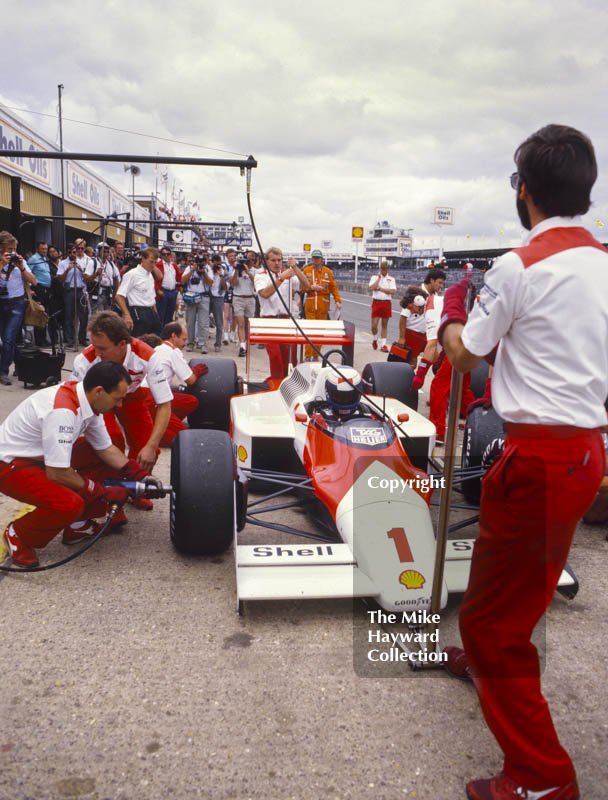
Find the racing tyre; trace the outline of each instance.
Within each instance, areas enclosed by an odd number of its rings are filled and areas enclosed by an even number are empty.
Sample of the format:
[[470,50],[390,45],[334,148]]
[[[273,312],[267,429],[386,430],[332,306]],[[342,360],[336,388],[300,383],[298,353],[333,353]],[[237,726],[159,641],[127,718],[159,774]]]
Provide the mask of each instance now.
[[485,393],[485,386],[488,375],[490,365],[483,359],[471,372],[470,390],[474,395],[476,399],[482,398]]
[[188,393],[196,397],[199,402],[199,407],[192,413],[188,415],[188,424],[191,429],[198,429],[205,428],[219,430],[228,432],[230,425],[230,398],[243,390],[238,381],[236,363],[230,359],[193,359],[189,361],[190,367],[200,363],[206,363],[208,367],[208,372],[200,377],[193,386],[188,387]]
[[[481,467],[484,451],[495,439],[504,439],[504,422],[493,408],[485,409],[481,407],[477,407],[470,412],[467,417],[463,438],[461,461],[461,468],[466,469],[472,467]],[[460,490],[469,503],[478,504],[481,496],[481,477],[475,477],[463,481],[460,485]]]
[[369,393],[393,398],[398,400],[414,410],[418,410],[418,392],[410,388],[415,372],[409,364],[396,362],[373,362],[366,365],[362,373],[362,378],[368,388]]
[[235,518],[235,476],[234,459],[231,439],[226,432],[214,430],[187,430],[179,432],[174,441],[171,452],[171,473],[170,534],[172,543],[180,553],[195,555],[210,555],[223,552],[228,549],[233,539]]

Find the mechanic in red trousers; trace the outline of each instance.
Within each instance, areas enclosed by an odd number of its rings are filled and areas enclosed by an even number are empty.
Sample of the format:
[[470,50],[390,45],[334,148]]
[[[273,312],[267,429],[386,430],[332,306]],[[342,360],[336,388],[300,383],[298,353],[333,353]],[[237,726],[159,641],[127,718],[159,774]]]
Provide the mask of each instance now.
[[[138,339],[132,337],[124,320],[116,312],[102,311],[95,315],[88,326],[91,342],[74,360],[72,376],[73,380],[81,380],[92,365],[101,361],[108,360],[123,364],[132,380],[122,406],[112,413],[104,415],[106,426],[114,444],[121,450],[125,451],[125,439],[118,423],[122,426],[129,447],[128,458],[137,461],[147,472],[152,470],[160,451],[159,444],[165,432],[171,413],[172,392],[153,349]],[[158,407],[154,421],[147,406],[148,390],[140,385],[146,377],[148,386]],[[137,498],[132,501],[136,508],[152,509],[152,501],[145,498]]]
[[[600,428],[606,424],[604,401],[608,393],[608,251],[583,227],[579,215],[588,211],[597,169],[593,146],[585,135],[566,126],[550,125],[531,135],[515,152],[516,172],[511,176],[519,218],[529,232],[525,245],[499,258],[485,277],[485,285],[466,325],[465,298],[468,279],[446,291],[439,337],[454,368],[466,373],[498,344],[492,380],[492,400],[497,413],[507,421],[504,451],[483,478],[480,514],[480,534],[475,544],[468,587],[460,611],[460,628],[465,651],[448,647],[448,671],[470,668],[486,721],[504,753],[503,771],[494,778],[469,782],[466,793],[471,800],[578,800],[579,792],[572,760],[559,742],[547,704],[541,692],[539,660],[530,635],[550,603],[567,558],[576,525],[593,500],[604,472],[605,458]],[[574,297],[578,312],[570,314]]]
[[[287,308],[292,314],[295,310],[293,296],[295,291],[307,292],[311,286],[305,274],[299,269],[294,258],[289,258],[287,268],[283,269],[283,253],[278,247],[271,247],[264,253],[267,269],[259,270],[254,279],[254,287],[260,302],[260,316],[268,318],[285,318],[289,316]],[[289,364],[292,357],[292,346],[287,344],[280,344],[272,342],[266,345],[270,369],[270,378],[280,380],[287,375]],[[274,284],[268,272],[273,272]]]
[[[429,390],[430,420],[436,427],[436,445],[442,447],[445,443],[446,419],[452,372],[452,365],[446,357],[443,349],[437,338],[443,306],[444,298],[435,293],[429,296],[426,302],[424,315],[425,319],[427,344],[411,384],[413,390],[422,389],[428,370],[432,367],[434,374]],[[461,406],[460,412],[462,416],[466,416],[468,406],[476,400],[470,389],[471,376],[468,372],[464,377],[463,382]]]
[[[154,348],[166,378],[170,386],[175,378],[181,383],[190,386],[196,384],[198,378],[208,372],[208,366],[203,362],[190,367],[185,360],[182,352],[187,343],[188,335],[186,327],[178,322],[171,322],[164,326],[162,333],[162,339],[154,334],[146,334],[142,337],[142,341]],[[171,403],[171,416],[165,432],[160,442],[160,447],[171,447],[175,437],[180,431],[187,430],[183,420],[197,409],[199,405],[198,398],[172,387],[173,399]],[[156,406],[151,392],[148,397],[148,407],[154,420],[156,415]]]
[[[104,424],[103,414],[121,406],[131,380],[125,368],[113,362],[101,362],[90,369],[81,383],[71,381],[36,392],[18,406],[0,425],[0,492],[37,508],[7,525],[4,535],[13,564],[22,567],[37,566],[39,562],[34,548],[44,548],[62,529],[64,544],[73,544],[99,533],[100,526],[92,520],[105,515],[108,503],[125,503],[129,494],[123,487],[104,487],[101,482],[106,478],[123,478],[127,480],[140,480],[148,474],[137,462],[130,461],[112,442]],[[81,448],[90,452],[87,469],[74,469]]]

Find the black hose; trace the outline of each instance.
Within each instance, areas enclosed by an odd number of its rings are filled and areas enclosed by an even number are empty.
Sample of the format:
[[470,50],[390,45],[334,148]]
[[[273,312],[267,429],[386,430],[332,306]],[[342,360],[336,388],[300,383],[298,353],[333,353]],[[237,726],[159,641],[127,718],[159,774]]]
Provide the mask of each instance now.
[[[251,222],[256,241],[260,250],[260,256],[277,294],[289,317],[294,323],[297,329],[307,342],[312,349],[318,356],[323,357],[322,353],[310,339],[301,327],[280,293],[272,271],[268,269],[268,267],[263,248],[259,238],[252,211],[250,190],[249,184],[246,193],[248,209]],[[390,418],[388,414],[365,393],[352,383],[333,363],[328,361],[327,365],[349,385],[358,392],[367,402],[371,406],[380,414],[381,418],[392,423],[394,427],[398,429],[405,438],[410,438],[409,434],[396,422]]]
[[99,532],[82,547],[78,551],[59,561],[43,566],[21,567],[7,567],[0,564],[0,571],[21,573],[30,572],[37,572],[49,570],[67,563],[78,557],[95,544],[106,531],[116,512],[120,506],[116,504],[112,505],[104,524]]

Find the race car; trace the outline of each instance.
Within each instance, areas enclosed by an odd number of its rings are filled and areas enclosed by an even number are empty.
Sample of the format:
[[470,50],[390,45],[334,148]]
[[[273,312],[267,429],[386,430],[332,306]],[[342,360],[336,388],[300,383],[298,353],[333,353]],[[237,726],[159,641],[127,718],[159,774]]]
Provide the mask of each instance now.
[[[435,438],[435,426],[417,411],[417,394],[409,389],[414,372],[408,364],[384,362],[367,364],[361,375],[350,366],[332,365],[329,351],[321,362],[298,363],[276,388],[254,387],[238,379],[234,362],[225,359],[209,361],[209,371],[198,388],[202,408],[223,409],[222,394],[230,417],[199,419],[198,424],[225,428],[181,431],[172,448],[170,533],[174,546],[182,553],[209,555],[227,550],[235,539],[237,606],[252,600],[354,597],[372,597],[386,611],[429,610],[435,557],[435,536],[430,510],[435,490],[442,487],[442,476],[430,469]],[[466,589],[473,539],[451,539],[448,544],[441,598],[443,608],[451,591],[462,592]],[[286,509],[305,507],[320,529],[317,533],[283,524]],[[246,545],[238,537],[247,524],[275,532],[274,541]],[[276,542],[277,533],[309,539],[304,546]],[[576,591],[576,580],[565,570],[560,582],[564,591]],[[249,488],[266,489],[266,496],[248,502]],[[268,519],[271,514],[279,515],[279,521]]]

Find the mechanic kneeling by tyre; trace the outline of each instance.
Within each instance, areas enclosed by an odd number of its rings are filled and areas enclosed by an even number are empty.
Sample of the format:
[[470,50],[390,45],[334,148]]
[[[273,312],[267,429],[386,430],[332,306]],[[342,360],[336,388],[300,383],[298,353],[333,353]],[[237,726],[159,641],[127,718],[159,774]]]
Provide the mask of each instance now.
[[[92,520],[105,516],[109,504],[122,504],[128,499],[128,491],[121,487],[103,487],[104,478],[122,478],[128,480],[142,480],[148,473],[135,462],[131,461],[112,443],[104,422],[103,414],[121,405],[131,382],[128,372],[122,365],[105,360],[91,367],[82,382],[70,381],[36,392],[18,406],[0,426],[0,492],[37,508],[7,525],[4,535],[13,564],[23,567],[37,566],[38,559],[34,549],[45,547],[62,529],[64,544],[73,544],[96,535],[101,527]],[[75,464],[81,459],[84,451],[87,467],[77,471]]]
[[[182,352],[187,343],[188,335],[186,327],[178,322],[169,322],[163,329],[161,338],[152,334],[147,334],[141,337],[142,341],[155,348],[155,352],[158,357],[158,361],[166,379],[171,386],[173,394],[173,399],[171,403],[171,415],[166,429],[160,442],[160,447],[171,447],[175,436],[182,430],[186,430],[183,420],[198,408],[199,402],[195,396],[186,393],[172,386],[175,379],[187,386],[191,386],[195,384],[200,376],[208,373],[208,366],[204,363],[196,364],[191,368],[185,360]],[[156,405],[150,394],[148,405],[152,418],[156,417]]]

